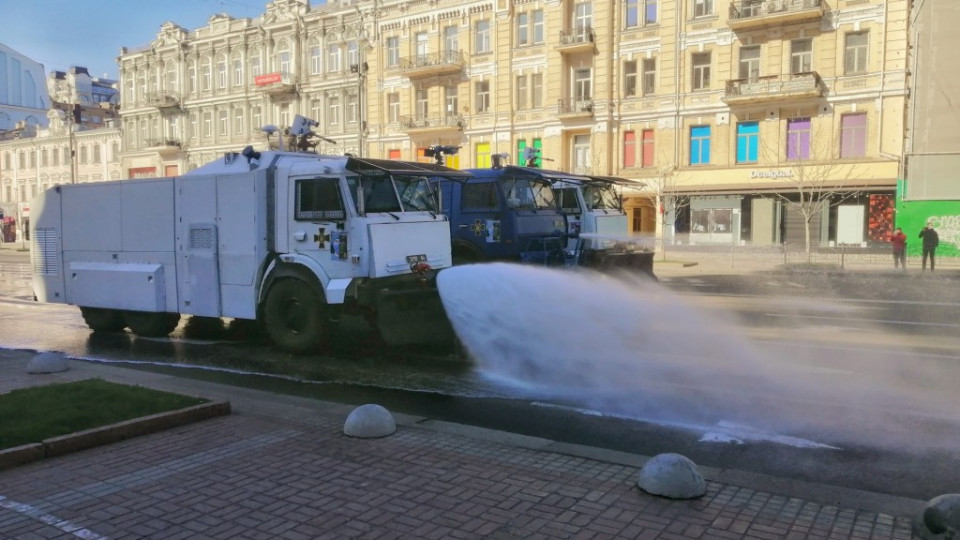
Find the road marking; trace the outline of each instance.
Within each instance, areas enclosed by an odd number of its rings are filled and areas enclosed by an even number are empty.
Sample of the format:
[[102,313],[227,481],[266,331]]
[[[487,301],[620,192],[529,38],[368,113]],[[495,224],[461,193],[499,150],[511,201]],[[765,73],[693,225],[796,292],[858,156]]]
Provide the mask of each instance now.
[[99,534],[68,521],[46,513],[32,506],[11,500],[0,494],[0,507],[5,508],[24,515],[77,537],[86,540],[106,540],[108,537]]
[[915,326],[932,326],[960,328],[960,324],[923,322],[879,319],[868,319],[844,317],[819,316],[811,315],[764,313],[764,316],[772,317],[791,318],[800,318],[824,320],[838,320],[846,322],[857,321],[857,322],[878,323],[897,324]]

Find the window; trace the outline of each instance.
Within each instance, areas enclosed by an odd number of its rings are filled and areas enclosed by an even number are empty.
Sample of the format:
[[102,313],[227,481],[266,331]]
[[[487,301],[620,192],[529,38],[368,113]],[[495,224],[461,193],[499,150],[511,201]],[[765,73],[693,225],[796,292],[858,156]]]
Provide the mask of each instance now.
[[328,100],[328,111],[329,109],[328,125],[333,126],[339,125],[340,117],[340,112],[341,105],[338,97],[330,97]]
[[444,88],[445,106],[446,115],[450,116],[458,114],[459,105],[458,104],[458,87],[455,85],[451,85]]
[[490,85],[489,81],[479,81],[475,83],[476,95],[476,101],[475,106],[476,112],[481,113],[489,112],[490,104]]
[[79,163],[82,164],[86,164],[88,161],[88,151],[87,146],[81,144],[80,148]]
[[484,183],[469,183],[462,185],[461,210],[470,211],[492,211],[498,209],[499,205],[497,194],[497,182],[486,182]]
[[415,97],[416,114],[419,119],[427,119],[429,111],[428,102],[428,92],[426,88],[416,88]]
[[692,90],[701,90],[708,89],[710,86],[711,53],[694,53],[692,57],[693,74],[692,75]]
[[229,133],[228,114],[227,110],[222,110],[218,112],[218,116],[219,136],[225,136]]
[[639,6],[640,0],[626,0],[625,9],[625,28],[633,28],[639,26]]
[[389,37],[387,40],[387,59],[386,59],[388,67],[396,67],[399,63],[399,37]]
[[101,163],[101,149],[100,145],[95,143],[92,148],[92,163],[97,164]]
[[572,142],[574,171],[578,173],[589,173],[591,169],[590,150],[590,135],[574,135]]
[[399,93],[387,93],[387,99],[388,121],[394,123],[399,122],[400,108],[400,97]]
[[296,220],[341,220],[345,218],[345,214],[339,192],[337,178],[322,178],[321,179],[301,180],[296,183]]
[[588,100],[592,98],[592,73],[590,68],[578,68],[573,71],[574,98],[578,100]]
[[311,113],[310,118],[314,120],[319,122],[322,118],[322,102],[318,99],[312,99],[310,102],[310,109]]
[[234,118],[235,131],[238,135],[243,133],[243,109],[238,107],[234,109],[235,119]]
[[255,132],[260,130],[262,122],[262,117],[261,108],[258,106],[251,108],[251,132]]
[[529,92],[528,83],[529,79],[527,75],[520,75],[516,77],[516,108],[520,110],[528,108],[528,98]]
[[218,83],[218,88],[222,89],[227,87],[228,81],[227,67],[227,63],[225,59],[222,60],[217,63]]
[[359,94],[352,94],[347,96],[347,122],[352,123],[357,123],[359,120]]
[[350,41],[347,45],[347,62],[348,66],[359,66],[360,62],[359,50],[359,46],[357,41]]
[[658,0],[645,0],[645,13],[644,11],[645,19],[645,25],[656,24],[658,17]]
[[867,120],[866,113],[844,114],[841,121],[841,141],[840,158],[851,158],[864,157],[866,154]]
[[490,21],[480,21],[476,23],[475,30],[475,53],[483,53],[490,52],[491,48],[490,35]]
[[642,131],[642,141],[641,152],[642,156],[641,165],[643,167],[653,167],[655,162],[654,153],[655,148],[654,133],[654,129],[646,129]]
[[490,168],[491,164],[490,151],[490,143],[485,142],[483,143],[477,143],[475,147],[475,162],[476,168]]
[[234,86],[241,86],[243,83],[243,65],[241,59],[236,59],[233,61],[234,81]]
[[444,51],[451,52],[459,51],[457,28],[456,26],[449,26],[444,28]]
[[542,10],[537,10],[532,12],[533,20],[533,35],[532,39],[534,44],[542,44],[544,41],[544,14]]
[[866,72],[867,68],[868,36],[868,32],[859,32],[846,34],[845,52],[844,57],[844,66],[846,74]]
[[758,160],[759,124],[755,120],[748,122],[741,122],[737,124],[737,163],[756,163]]
[[624,131],[623,146],[623,167],[636,167],[636,135],[634,131]]
[[277,57],[278,63],[278,70],[283,73],[289,73],[291,70],[291,54],[286,44],[284,44],[279,48]]
[[517,14],[517,45],[527,45],[530,43],[529,26],[529,16],[526,12]]
[[753,46],[751,47],[742,47],[740,51],[739,78],[754,81],[760,76],[760,55],[761,51],[759,46]]
[[261,62],[259,57],[253,57],[251,60],[251,74],[253,78],[262,74],[262,69]]
[[809,117],[801,118],[788,119],[787,128],[787,141],[786,155],[788,160],[806,160],[810,158],[810,130],[811,122]]
[[643,64],[642,89],[643,95],[651,95],[655,93],[656,69],[656,59],[651,58],[643,60]]
[[812,71],[812,39],[799,39],[791,41],[791,73],[804,73]]
[[532,98],[531,103],[532,107],[537,108],[542,107],[543,91],[543,78],[541,73],[536,73],[531,75],[531,84]]
[[694,8],[694,17],[698,17],[713,14],[714,10],[714,0],[693,0]]
[[205,63],[202,67],[201,76],[201,82],[202,86],[201,89],[205,91],[210,90],[212,82],[211,66],[209,63]]
[[574,10],[573,27],[581,32],[585,35],[588,29],[592,28],[592,4],[588,2],[579,2],[574,5]]
[[690,165],[705,165],[710,163],[710,126],[691,126],[690,143]]
[[49,162],[48,154],[48,150],[44,148],[41,152],[41,166],[45,167],[48,166]]
[[341,67],[340,63],[341,59],[341,50],[339,44],[332,44],[328,46],[327,65],[327,72],[337,72],[341,71]]
[[637,61],[631,60],[624,62],[624,96],[629,97],[638,96],[638,84]]
[[310,49],[310,58],[311,74],[320,74],[322,69],[321,60],[322,53],[321,52],[321,47],[318,45],[313,45]]
[[425,63],[428,52],[428,37],[426,32],[418,32],[415,36],[415,54],[417,57],[417,64]]
[[208,112],[203,114],[204,130],[203,134],[206,138],[212,136],[212,114]]

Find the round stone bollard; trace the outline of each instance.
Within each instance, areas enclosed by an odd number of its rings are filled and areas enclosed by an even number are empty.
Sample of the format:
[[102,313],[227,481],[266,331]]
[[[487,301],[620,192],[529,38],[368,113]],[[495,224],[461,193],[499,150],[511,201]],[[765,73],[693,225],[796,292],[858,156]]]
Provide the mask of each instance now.
[[62,372],[69,370],[69,366],[63,355],[59,353],[45,352],[37,354],[29,361],[26,369],[27,373],[34,374],[45,374]]
[[673,499],[690,499],[700,497],[706,493],[706,482],[694,463],[684,456],[673,453],[664,453],[651,458],[641,469],[637,483],[638,487],[648,493]]
[[[929,501],[925,507],[923,514],[923,520],[924,524],[929,531],[935,534],[946,534],[955,535],[960,532],[960,494],[945,494],[934,498]],[[948,539],[954,536],[947,536]]]
[[343,430],[345,435],[358,438],[376,438],[383,437],[393,434],[396,430],[396,423],[391,413],[385,408],[376,404],[367,404],[354,409],[346,419]]

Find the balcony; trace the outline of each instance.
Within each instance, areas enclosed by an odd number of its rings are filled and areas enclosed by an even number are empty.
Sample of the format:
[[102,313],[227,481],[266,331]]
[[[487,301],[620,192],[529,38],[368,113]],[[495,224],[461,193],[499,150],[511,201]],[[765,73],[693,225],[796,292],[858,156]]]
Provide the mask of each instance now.
[[168,138],[158,138],[144,139],[142,147],[143,150],[155,150],[160,154],[166,156],[178,154],[181,148],[181,142],[177,139],[166,137]]
[[812,98],[822,97],[826,92],[826,86],[816,72],[806,72],[793,74],[768,76],[751,79],[740,79],[727,81],[725,94],[722,100],[729,105],[750,104],[765,102]]
[[415,117],[405,116],[399,118],[399,122],[401,129],[409,133],[415,133],[419,134],[452,131],[462,131],[466,126],[466,120],[460,115],[448,115],[441,117],[423,117],[419,116]]
[[796,23],[818,21],[824,16],[823,0],[739,0],[731,3],[728,23],[729,27],[735,31],[770,26],[779,26]]
[[275,72],[267,74],[259,75],[254,77],[254,82],[253,89],[268,95],[273,96],[295,95],[298,91],[298,79],[296,75],[286,72]]
[[591,51],[595,49],[595,34],[591,26],[581,26],[566,30],[562,30],[560,36],[560,41],[556,49],[562,53],[573,53],[587,51]]
[[557,109],[558,118],[565,119],[592,118],[594,114],[594,101],[591,99],[568,98],[558,100],[558,111]]
[[437,53],[431,53],[400,58],[399,68],[401,73],[411,79],[416,78],[461,73],[466,65],[465,58],[462,51],[445,51]]
[[163,114],[180,112],[181,103],[179,97],[170,93],[152,93],[145,96],[145,103],[147,106],[156,108]]

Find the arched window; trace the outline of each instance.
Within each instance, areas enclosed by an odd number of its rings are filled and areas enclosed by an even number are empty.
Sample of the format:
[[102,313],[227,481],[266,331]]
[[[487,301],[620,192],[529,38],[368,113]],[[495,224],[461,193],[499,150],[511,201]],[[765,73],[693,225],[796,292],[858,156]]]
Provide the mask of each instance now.
[[310,73],[314,75],[322,73],[322,57],[323,49],[317,38],[312,38],[309,44],[310,64]]
[[290,73],[292,68],[290,47],[286,41],[281,41],[277,48],[277,55],[276,59],[277,65],[277,71],[285,73]]

